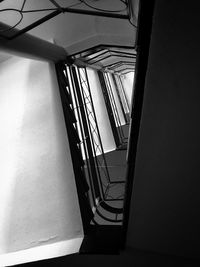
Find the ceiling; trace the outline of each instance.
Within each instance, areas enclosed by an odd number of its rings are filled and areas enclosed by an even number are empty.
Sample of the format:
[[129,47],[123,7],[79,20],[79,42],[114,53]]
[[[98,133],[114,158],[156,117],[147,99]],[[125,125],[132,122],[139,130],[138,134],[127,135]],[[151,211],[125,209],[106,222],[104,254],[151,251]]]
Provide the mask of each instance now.
[[30,29],[34,29],[36,25],[33,26],[33,23],[37,23],[37,28],[40,24],[40,19],[44,23],[48,19],[42,20],[47,16],[55,17],[63,13],[67,13],[67,17],[69,13],[81,15],[80,11],[84,12],[85,11],[96,12],[96,15],[108,12],[112,15],[120,14],[123,15],[127,14],[127,8],[125,2],[123,2],[127,0],[103,0],[99,1],[95,0],[70,0],[66,1],[62,0],[14,0],[5,0],[0,3],[0,21],[8,26],[6,30],[0,28],[0,35],[5,36],[9,38],[13,37],[12,29],[24,30],[24,32],[30,31]]
[[[76,14],[67,12],[54,17],[28,31],[30,34],[45,40],[53,42],[64,48],[68,54],[74,54],[83,50],[87,50],[93,47],[104,44],[111,46],[113,45],[130,47],[134,47],[136,35],[136,29],[129,23],[128,19],[120,19],[86,15],[82,14]],[[0,3],[0,9],[5,11],[0,12],[0,21],[7,24],[7,28],[17,25],[13,29],[2,31],[1,24],[0,25],[0,35],[10,37],[18,31],[23,29],[39,20],[43,17],[50,14],[54,10],[46,10],[35,12],[35,10],[50,9],[56,9],[55,0],[5,0]],[[96,9],[109,10],[110,14],[114,14],[119,13],[123,15],[126,14],[125,8],[124,0],[85,0],[84,4],[81,0],[56,0],[56,3],[62,7],[76,5],[72,8],[93,11],[97,11]],[[114,63],[114,57],[112,56],[104,62],[108,64]],[[20,12],[15,11],[20,10],[23,6],[23,18],[19,24]],[[0,55],[0,61],[5,59],[4,55]],[[4,10],[9,8],[17,9],[16,10]],[[134,3],[138,0],[128,0]],[[114,12],[118,10],[123,10],[120,12]],[[87,5],[88,3],[92,8]]]

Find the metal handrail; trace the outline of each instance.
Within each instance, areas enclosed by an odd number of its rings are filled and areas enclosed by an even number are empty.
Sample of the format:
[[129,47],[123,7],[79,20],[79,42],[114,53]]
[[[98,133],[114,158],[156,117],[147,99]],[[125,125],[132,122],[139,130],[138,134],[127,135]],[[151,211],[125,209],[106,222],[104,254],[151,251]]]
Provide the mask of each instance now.
[[[92,98],[90,86],[88,78],[87,71],[84,67],[80,69],[74,66],[66,66],[66,75],[68,75],[69,84],[71,85],[70,91],[72,96],[72,104],[75,115],[77,120],[76,125],[81,143],[81,151],[83,156],[85,156],[85,162],[86,166],[85,171],[87,170],[87,176],[91,191],[90,189],[89,193],[90,195],[89,199],[91,202],[91,206],[94,207],[93,212],[95,212],[103,219],[109,222],[113,222],[118,223],[122,221],[118,219],[118,215],[123,213],[121,208],[115,208],[105,203],[108,201],[123,201],[123,198],[120,196],[115,199],[110,196],[108,190],[115,184],[126,182],[124,181],[111,181],[109,172],[105,156],[98,126]],[[97,151],[96,146],[101,155],[97,156]],[[102,211],[105,210],[111,214],[109,215]],[[98,144],[94,143],[98,140]],[[101,157],[102,163],[99,158],[99,157]],[[112,217],[115,215],[115,218]]]

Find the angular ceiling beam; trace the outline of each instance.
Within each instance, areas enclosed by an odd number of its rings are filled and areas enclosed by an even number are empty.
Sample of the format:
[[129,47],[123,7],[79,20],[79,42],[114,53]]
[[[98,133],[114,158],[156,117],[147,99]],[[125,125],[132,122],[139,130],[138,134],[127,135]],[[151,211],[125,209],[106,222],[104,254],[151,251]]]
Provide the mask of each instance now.
[[[11,41],[0,37],[0,51],[2,51],[8,53],[12,55],[25,57],[28,58],[37,59],[45,61],[53,61],[55,62],[66,59],[67,53],[64,48],[61,47],[50,42],[40,39],[29,34],[25,34]],[[1,23],[0,24],[0,28],[3,29],[7,29],[8,25]],[[14,34],[17,34],[18,30],[12,28],[12,32],[14,32]]]

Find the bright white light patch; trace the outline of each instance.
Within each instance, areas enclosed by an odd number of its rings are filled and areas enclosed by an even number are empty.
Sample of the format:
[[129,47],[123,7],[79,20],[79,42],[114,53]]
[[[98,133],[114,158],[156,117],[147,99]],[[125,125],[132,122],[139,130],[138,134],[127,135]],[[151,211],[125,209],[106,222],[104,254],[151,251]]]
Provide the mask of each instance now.
[[82,237],[78,237],[80,238],[76,238],[59,242],[47,245],[35,247],[30,249],[23,250],[16,252],[0,255],[0,267],[7,266],[15,265],[25,263],[42,260],[47,259],[64,256],[67,255],[71,254],[78,253],[83,239]]

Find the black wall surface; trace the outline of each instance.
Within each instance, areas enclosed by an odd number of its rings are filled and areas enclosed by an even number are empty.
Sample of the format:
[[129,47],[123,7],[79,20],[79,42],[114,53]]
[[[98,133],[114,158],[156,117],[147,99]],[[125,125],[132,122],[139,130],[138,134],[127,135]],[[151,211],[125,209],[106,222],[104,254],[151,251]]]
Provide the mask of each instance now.
[[146,78],[141,126],[138,146],[131,211],[128,234],[128,246],[164,253],[189,256],[200,256],[200,250],[200,123],[200,30],[199,1],[188,1],[156,0],[147,74]]

